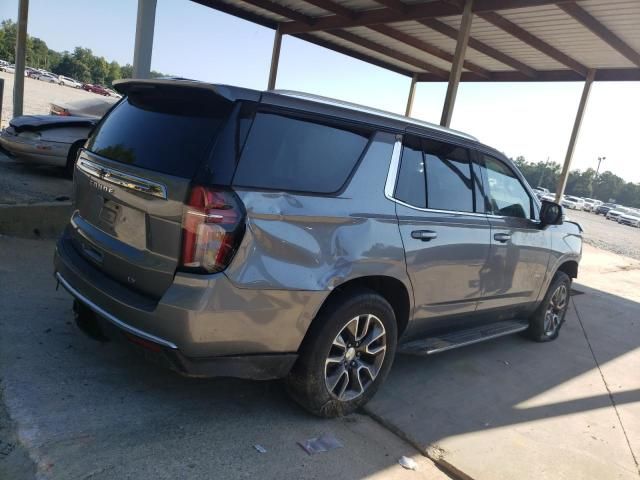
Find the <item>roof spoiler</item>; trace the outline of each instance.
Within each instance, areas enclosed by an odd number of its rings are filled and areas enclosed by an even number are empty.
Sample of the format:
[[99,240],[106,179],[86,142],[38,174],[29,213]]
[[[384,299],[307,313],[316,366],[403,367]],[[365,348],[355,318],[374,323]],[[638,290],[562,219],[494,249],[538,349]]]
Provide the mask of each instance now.
[[175,88],[194,89],[202,91],[207,91],[233,102],[241,98],[246,99],[250,98],[257,102],[260,99],[260,93],[252,90],[235,87],[229,87],[225,85],[217,85],[189,79],[173,78],[141,79],[127,79],[117,80],[112,83],[115,90],[124,95],[129,95],[130,93],[138,91],[151,90],[155,88]]

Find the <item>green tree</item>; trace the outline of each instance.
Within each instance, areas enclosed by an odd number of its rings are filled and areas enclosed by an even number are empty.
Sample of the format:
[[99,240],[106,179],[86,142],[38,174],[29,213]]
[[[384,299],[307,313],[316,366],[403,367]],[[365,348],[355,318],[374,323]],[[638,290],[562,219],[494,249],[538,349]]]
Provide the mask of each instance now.
[[[78,46],[71,52],[57,52],[48,48],[47,43],[38,38],[27,36],[26,62],[28,66],[47,69],[54,73],[72,77],[82,82],[109,85],[115,80],[122,78],[131,78],[134,70],[130,64],[121,66],[115,61],[110,62],[103,57],[98,57],[94,55],[91,49]],[[11,62],[15,61],[15,44],[17,32],[17,24],[9,19],[0,22],[0,59]],[[164,77],[161,72],[153,71],[149,73],[151,78]]]

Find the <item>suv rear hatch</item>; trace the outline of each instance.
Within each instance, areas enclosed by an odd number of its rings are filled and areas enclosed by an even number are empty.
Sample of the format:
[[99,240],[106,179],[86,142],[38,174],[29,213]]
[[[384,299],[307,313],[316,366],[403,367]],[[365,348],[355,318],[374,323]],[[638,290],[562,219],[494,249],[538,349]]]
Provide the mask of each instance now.
[[233,107],[233,101],[219,94],[213,86],[191,82],[129,82],[118,85],[118,89],[126,95],[99,124],[78,159],[75,174],[75,211],[71,220],[70,234],[73,245],[88,261],[112,278],[147,296],[159,299],[171,283],[181,258],[182,227],[185,203],[189,200],[192,180],[210,154],[215,141]]

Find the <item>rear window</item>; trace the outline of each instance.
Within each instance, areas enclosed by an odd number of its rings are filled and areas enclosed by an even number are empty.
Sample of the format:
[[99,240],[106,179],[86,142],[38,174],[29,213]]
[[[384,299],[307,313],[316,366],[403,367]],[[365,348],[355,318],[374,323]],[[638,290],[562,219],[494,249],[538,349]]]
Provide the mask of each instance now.
[[132,93],[123,99],[99,125],[87,144],[89,150],[104,157],[139,167],[172,175],[188,178],[192,178],[199,166],[208,154],[217,133],[230,111],[231,103],[207,91],[182,89],[171,88],[155,88],[137,93]]
[[367,145],[370,133],[267,113],[258,113],[247,138],[234,179],[234,186],[321,193],[333,193],[339,191],[345,183]]

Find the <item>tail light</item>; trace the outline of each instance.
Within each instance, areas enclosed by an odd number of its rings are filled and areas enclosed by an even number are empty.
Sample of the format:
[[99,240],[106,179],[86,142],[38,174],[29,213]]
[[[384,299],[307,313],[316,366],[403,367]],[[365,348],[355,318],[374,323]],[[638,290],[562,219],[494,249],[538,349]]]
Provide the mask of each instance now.
[[218,189],[202,186],[193,186],[183,217],[182,230],[183,234],[182,243],[182,254],[180,270],[198,273],[215,273],[223,270],[228,266],[241,242],[244,232],[244,211],[241,203],[237,196],[231,191]]

